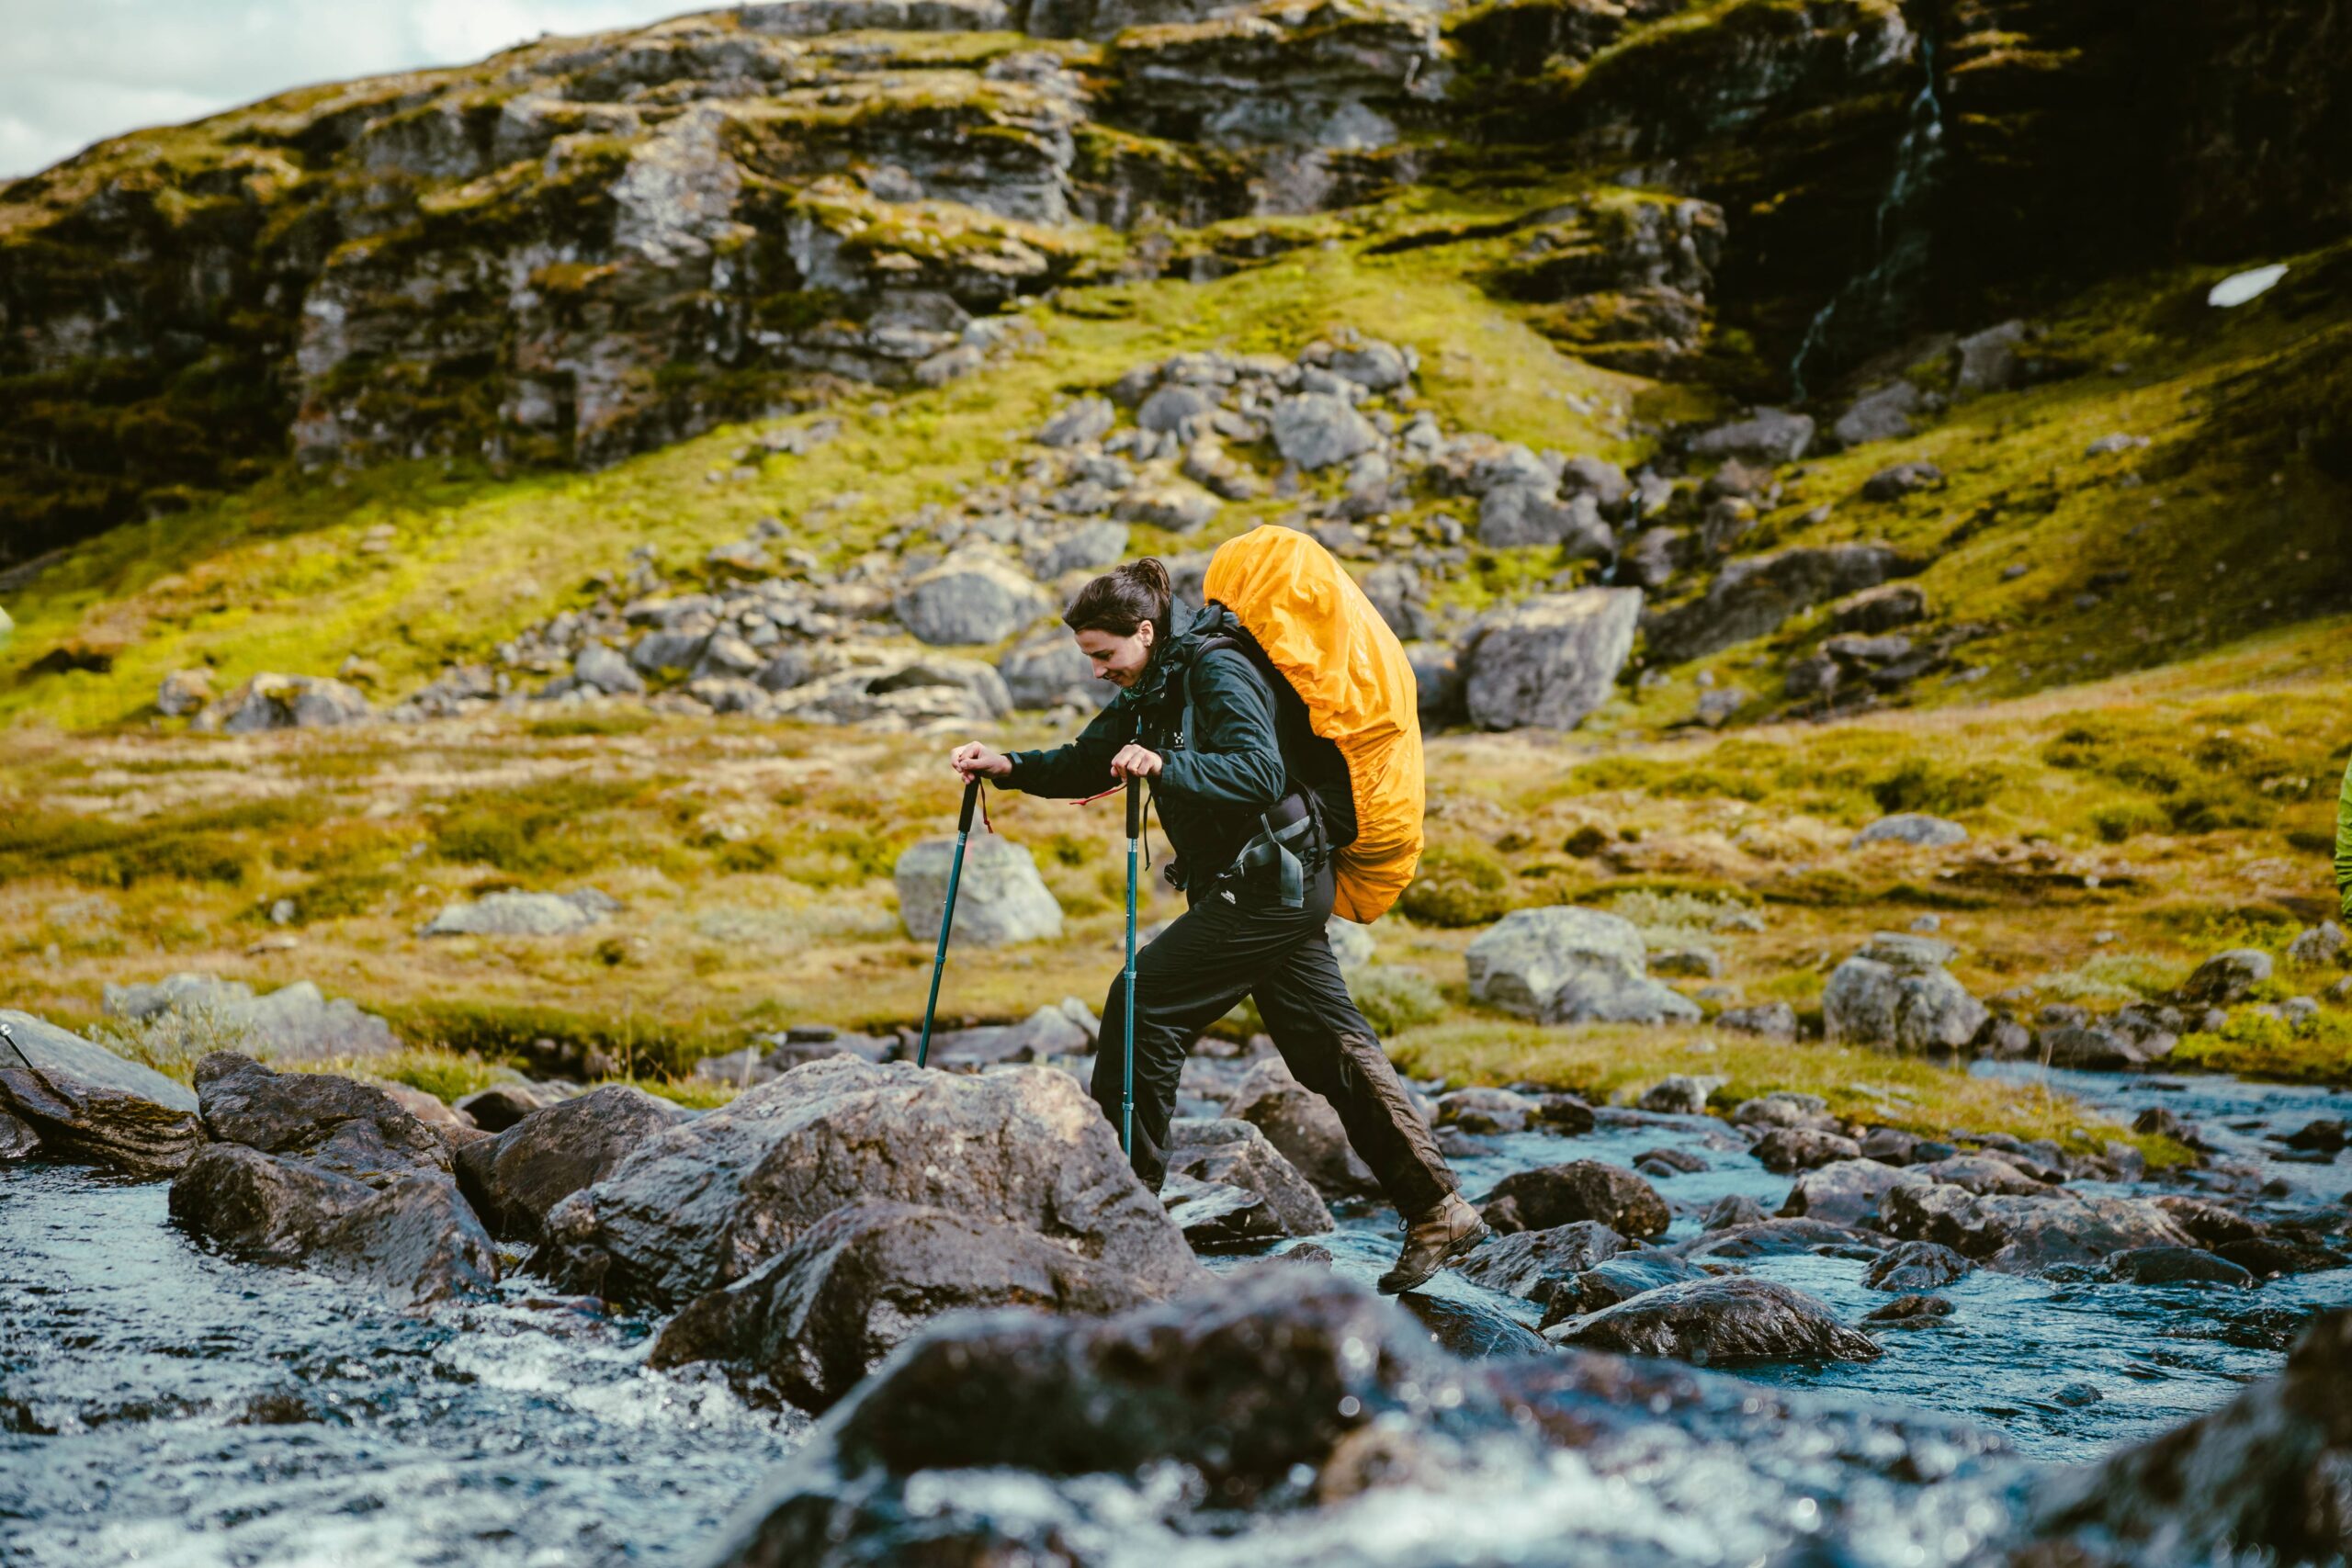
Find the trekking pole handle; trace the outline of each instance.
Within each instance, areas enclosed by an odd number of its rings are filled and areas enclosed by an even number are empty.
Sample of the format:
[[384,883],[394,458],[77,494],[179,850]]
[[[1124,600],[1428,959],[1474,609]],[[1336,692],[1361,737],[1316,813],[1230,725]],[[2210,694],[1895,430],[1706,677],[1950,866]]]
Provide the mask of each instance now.
[[959,834],[968,834],[982,785],[979,777],[974,776],[967,780],[962,798],[958,824]]
[[1143,778],[1130,775],[1126,783],[1125,801],[1126,816],[1126,837],[1131,841],[1139,838],[1141,829],[1141,806],[1143,795]]

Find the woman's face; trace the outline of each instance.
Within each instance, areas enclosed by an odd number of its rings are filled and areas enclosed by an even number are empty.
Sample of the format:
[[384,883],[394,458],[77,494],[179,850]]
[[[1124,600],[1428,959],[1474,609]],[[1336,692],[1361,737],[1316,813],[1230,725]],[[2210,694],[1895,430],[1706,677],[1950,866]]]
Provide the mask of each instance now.
[[1103,630],[1091,628],[1075,633],[1078,646],[1092,662],[1095,677],[1125,689],[1133,685],[1148,666],[1156,628],[1148,620],[1140,623],[1133,635],[1124,637]]

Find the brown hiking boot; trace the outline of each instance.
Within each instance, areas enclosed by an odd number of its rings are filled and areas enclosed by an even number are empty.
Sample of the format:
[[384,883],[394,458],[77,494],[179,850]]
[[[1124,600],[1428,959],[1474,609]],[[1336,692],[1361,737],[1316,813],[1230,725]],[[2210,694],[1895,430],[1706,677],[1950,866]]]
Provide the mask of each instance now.
[[1450,1193],[1436,1208],[1408,1224],[1402,1250],[1395,1265],[1376,1281],[1380,1293],[1394,1295],[1416,1288],[1487,1240],[1492,1232],[1476,1210],[1457,1193]]

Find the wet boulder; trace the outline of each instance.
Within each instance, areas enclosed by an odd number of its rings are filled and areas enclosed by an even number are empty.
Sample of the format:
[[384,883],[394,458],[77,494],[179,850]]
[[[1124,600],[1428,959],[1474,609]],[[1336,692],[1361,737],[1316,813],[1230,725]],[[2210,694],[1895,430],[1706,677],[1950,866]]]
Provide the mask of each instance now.
[[663,1326],[648,1361],[659,1369],[713,1359],[730,1361],[764,1378],[794,1405],[819,1412],[836,1403],[899,1345],[944,1312],[993,1306],[1093,1316],[1124,1310],[1148,1299],[1132,1280],[1019,1225],[901,1202],[860,1200],[831,1212],[749,1277],[696,1299]]
[[1956,1280],[1973,1270],[1973,1263],[1950,1248],[1930,1242],[1908,1241],[1893,1247],[1867,1268],[1861,1281],[1871,1289],[1900,1292],[1915,1292],[1934,1290]]
[[1481,1246],[1457,1267],[1463,1277],[1489,1290],[1544,1304],[1577,1276],[1622,1253],[1629,1245],[1625,1237],[1599,1222],[1583,1221],[1566,1224],[1499,1235]]
[[[999,945],[1057,937],[1062,930],[1061,908],[1040,877],[1030,850],[1001,835],[975,830],[967,841],[956,907],[953,938],[957,942]],[[934,942],[946,904],[946,887],[956,854],[952,838],[917,841],[899,855],[893,871],[903,927],[911,939]]]
[[1955,1185],[1921,1179],[1898,1182],[1881,1200],[1883,1227],[1898,1238],[1935,1242],[2002,1272],[2033,1273],[2060,1263],[2102,1264],[2112,1254],[2142,1246],[2192,1246],[2191,1238],[2157,1204],[2135,1198],[2096,1198],[2064,1190],[2041,1195],[1977,1195]]
[[1915,1164],[1905,1169],[1906,1179],[1949,1183],[1978,1195],[2032,1195],[2048,1191],[2053,1184],[2022,1169],[2016,1164],[1982,1152]]
[[[1905,1176],[1903,1169],[1864,1157],[1847,1156],[1809,1169],[1797,1179],[1780,1213],[1786,1217],[1806,1217],[1849,1227],[1872,1226],[1877,1223],[1880,1203],[1885,1192]],[[1767,1136],[1820,1136],[1820,1134],[1772,1134]]]
[[1475,1136],[1521,1133],[1543,1120],[1544,1106],[1534,1100],[1505,1089],[1475,1086],[1441,1096],[1435,1103],[1435,1122],[1440,1127],[1452,1127]]
[[1855,956],[1834,970],[1822,997],[1826,1040],[1903,1050],[1957,1051],[1968,1045],[1990,1014],[1943,966],[1955,953],[1950,944],[1907,933],[1880,932]]
[[1770,1217],[1756,1199],[1746,1194],[1727,1193],[1713,1201],[1701,1215],[1700,1225],[1702,1234],[1724,1231],[1764,1223]]
[[1595,1160],[1577,1160],[1508,1174],[1487,1195],[1480,1207],[1486,1219],[1498,1232],[1546,1231],[1591,1220],[1625,1237],[1640,1238],[1664,1234],[1672,1219],[1664,1200],[1645,1179],[1629,1169]]
[[1300,1083],[1278,1057],[1251,1066],[1225,1105],[1226,1116],[1255,1126],[1278,1153],[1325,1197],[1369,1196],[1381,1190],[1375,1179],[1350,1145],[1339,1114],[1327,1100]]
[[2109,1279],[2140,1285],[2209,1284],[2245,1287],[2255,1283],[2251,1271],[2240,1265],[2195,1247],[2153,1246],[2128,1249],[2109,1257],[2105,1269]]
[[215,1143],[198,1150],[174,1181],[167,1204],[172,1220],[189,1233],[204,1237],[233,1256],[259,1261],[297,1262],[316,1246],[326,1226],[375,1198],[375,1190],[353,1179],[235,1144]]
[[0,1162],[26,1159],[38,1152],[40,1145],[39,1136],[30,1125],[10,1114],[0,1112]]
[[2343,1251],[2316,1243],[2277,1236],[2263,1236],[2222,1243],[2213,1247],[2214,1254],[2246,1269],[2256,1280],[2269,1280],[2290,1274],[2330,1270],[2352,1266],[2352,1258]]
[[234,1052],[213,1052],[198,1063],[194,1077],[203,1123],[213,1139],[293,1159],[381,1190],[413,1175],[447,1178],[452,1167],[447,1143],[379,1088],[328,1074],[278,1073]]
[[1859,1161],[1861,1148],[1857,1141],[1838,1134],[1806,1128],[1772,1128],[1758,1140],[1750,1151],[1766,1169],[1781,1173],[1810,1169],[1839,1161]]
[[196,1094],[169,1077],[27,1013],[0,1010],[8,1041],[0,1043],[0,1111],[28,1130],[50,1158],[114,1166],[139,1176],[164,1175],[180,1168],[205,1140]]
[[1951,1315],[1955,1309],[1949,1299],[1926,1294],[1908,1294],[1897,1297],[1866,1314],[1864,1322],[1897,1327],[1920,1327]]
[[1569,1279],[1554,1282],[1539,1328],[1547,1328],[1573,1317],[1595,1312],[1663,1286],[1714,1277],[1700,1268],[1666,1251],[1645,1248],[1622,1252]]
[[1489,730],[1536,728],[1570,730],[1608,700],[1631,651],[1643,602],[1638,589],[1591,588],[1533,597],[1481,617],[1458,655],[1464,706],[1473,725]]
[[1694,1021],[1701,1016],[1697,1005],[1646,975],[1646,951],[1640,934],[1627,920],[1600,911],[1565,906],[1512,910],[1470,943],[1464,953],[1472,998],[1544,1023],[1599,1021],[1654,1023],[1669,1021]]
[[1180,1120],[1172,1123],[1168,1151],[1168,1171],[1258,1194],[1281,1235],[1306,1236],[1325,1234],[1335,1228],[1331,1214],[1313,1183],[1276,1148],[1257,1125],[1236,1117],[1212,1120]]
[[1169,1172],[1159,1193],[1166,1213],[1195,1253],[1210,1255],[1250,1250],[1284,1238],[1286,1233],[1259,1193],[1230,1184]]
[[1434,1293],[1425,1289],[1404,1292],[1396,1298],[1397,1304],[1422,1325],[1433,1344],[1453,1356],[1467,1360],[1550,1354],[1552,1348],[1537,1331],[1489,1302],[1474,1296]]
[[456,1157],[455,1173],[461,1190],[494,1236],[537,1244],[548,1212],[560,1200],[605,1177],[638,1145],[690,1118],[684,1109],[629,1085],[608,1085],[527,1114],[500,1133],[467,1145]]
[[2013,1562],[2079,1563],[2109,1568],[2128,1564],[2238,1562],[2316,1562],[2340,1561],[2352,1536],[2352,1506],[2342,1479],[2352,1465],[2352,1312],[2336,1310],[2314,1317],[2293,1346],[2281,1374],[2248,1388],[2225,1407],[2092,1466],[2053,1470],[2039,1480]]
[[1687,1259],[1735,1260],[1858,1251],[1869,1256],[1884,1243],[1855,1229],[1815,1218],[1784,1216],[1711,1230],[1690,1241],[1676,1244],[1674,1250]]
[[1544,1333],[1551,1342],[1713,1365],[1774,1360],[1867,1361],[1883,1354],[1874,1340],[1839,1323],[1823,1302],[1787,1286],[1753,1278],[1734,1275],[1663,1286],[1589,1314],[1557,1324]]
[[919,1204],[1017,1225],[1136,1281],[1147,1292],[1162,1295],[1197,1280],[1200,1268],[1151,1193],[1132,1174],[1113,1129],[1073,1077],[1049,1067],[1019,1067],[971,1077],[838,1055],[802,1066],[638,1145],[603,1179],[560,1201],[546,1218],[548,1266],[572,1288],[657,1305],[684,1302],[747,1277],[831,1212],[861,1197]]
[[491,1238],[446,1176],[431,1173],[396,1174],[374,1186],[301,1159],[281,1157],[242,1144],[216,1143],[201,1150],[175,1178],[168,1202],[174,1223],[243,1259],[301,1265],[368,1290],[397,1304],[418,1306],[484,1297],[498,1280],[498,1262]]

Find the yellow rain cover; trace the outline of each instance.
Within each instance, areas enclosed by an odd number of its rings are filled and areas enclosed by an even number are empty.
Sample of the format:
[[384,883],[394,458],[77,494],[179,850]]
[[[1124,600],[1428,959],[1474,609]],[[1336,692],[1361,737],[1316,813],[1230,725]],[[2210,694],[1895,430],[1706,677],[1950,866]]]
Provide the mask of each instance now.
[[1336,914],[1366,924],[1388,911],[1414,875],[1423,843],[1424,762],[1415,679],[1402,645],[1355,582],[1319,542],[1296,530],[1267,524],[1218,547],[1206,570],[1204,598],[1224,604],[1240,621],[1306,704],[1315,733],[1336,743],[1349,766],[1359,835],[1336,859]]

